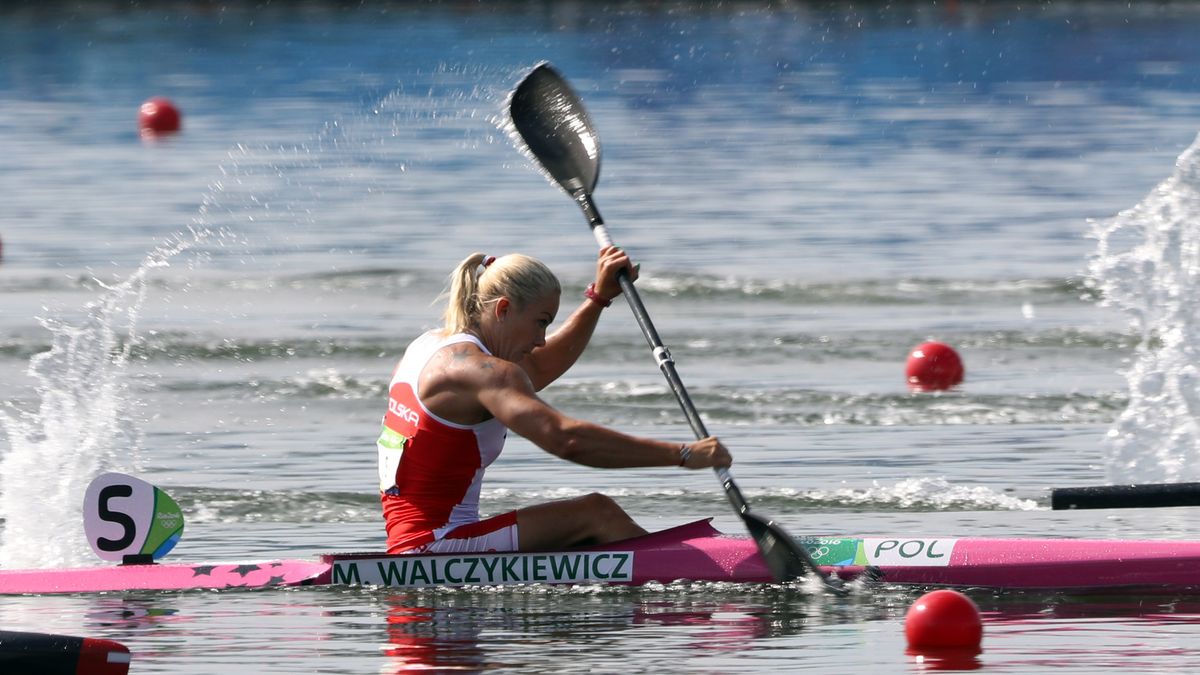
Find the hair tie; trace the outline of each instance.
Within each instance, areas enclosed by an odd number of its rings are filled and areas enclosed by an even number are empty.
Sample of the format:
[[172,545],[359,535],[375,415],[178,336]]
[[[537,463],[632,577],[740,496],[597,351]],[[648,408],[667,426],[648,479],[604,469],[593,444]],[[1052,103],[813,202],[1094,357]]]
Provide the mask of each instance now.
[[484,257],[481,263],[482,267],[486,268],[496,260],[495,256],[488,255]]

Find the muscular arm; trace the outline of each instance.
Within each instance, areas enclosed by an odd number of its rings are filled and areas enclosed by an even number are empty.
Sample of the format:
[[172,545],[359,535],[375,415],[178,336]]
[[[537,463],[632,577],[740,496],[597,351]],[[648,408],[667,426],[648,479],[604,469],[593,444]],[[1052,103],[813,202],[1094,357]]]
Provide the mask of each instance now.
[[[507,427],[552,454],[576,463],[601,468],[613,468],[678,465],[680,461],[680,443],[636,437],[564,415],[539,398],[528,375],[519,365],[482,353],[474,344],[461,344],[445,349],[421,374],[421,396],[427,407],[442,418],[461,424],[476,424],[490,417],[496,418]],[[731,465],[732,459],[726,449],[715,436],[687,443],[692,448],[685,467],[695,469]]]
[[546,337],[546,344],[530,353],[519,365],[526,372],[535,391],[540,391],[566,372],[579,358],[590,340],[600,316],[603,307],[586,299],[556,331]]
[[577,463],[598,468],[616,468],[678,465],[680,444],[637,437],[564,415],[537,397],[532,383],[524,370],[506,362],[495,360],[485,383],[478,391],[479,400],[492,414],[509,428],[555,456]]

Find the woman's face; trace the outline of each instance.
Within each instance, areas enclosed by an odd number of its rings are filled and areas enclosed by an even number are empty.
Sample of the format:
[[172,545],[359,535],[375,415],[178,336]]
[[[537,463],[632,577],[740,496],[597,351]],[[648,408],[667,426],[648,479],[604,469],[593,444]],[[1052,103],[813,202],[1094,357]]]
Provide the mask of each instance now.
[[559,291],[551,291],[535,299],[522,308],[503,297],[497,304],[494,316],[495,321],[488,346],[495,356],[515,363],[521,361],[536,348],[544,345],[547,330],[554,320],[559,307],[560,295]]

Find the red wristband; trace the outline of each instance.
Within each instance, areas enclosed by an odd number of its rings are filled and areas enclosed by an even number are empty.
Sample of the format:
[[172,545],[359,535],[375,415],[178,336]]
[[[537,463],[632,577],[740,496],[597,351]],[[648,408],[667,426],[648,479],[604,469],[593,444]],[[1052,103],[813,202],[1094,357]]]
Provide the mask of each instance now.
[[596,291],[594,282],[587,286],[584,292],[585,297],[603,307],[609,307],[611,304],[611,300],[607,300],[600,296]]

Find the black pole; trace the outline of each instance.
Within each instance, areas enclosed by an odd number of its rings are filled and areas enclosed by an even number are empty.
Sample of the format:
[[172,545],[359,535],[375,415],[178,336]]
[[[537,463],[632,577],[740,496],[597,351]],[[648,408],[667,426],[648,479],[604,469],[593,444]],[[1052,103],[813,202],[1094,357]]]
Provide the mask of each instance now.
[[1166,484],[1139,484],[1096,486],[1072,488],[1056,488],[1051,491],[1051,506],[1053,510],[1174,507],[1185,506],[1200,506],[1200,482]]

